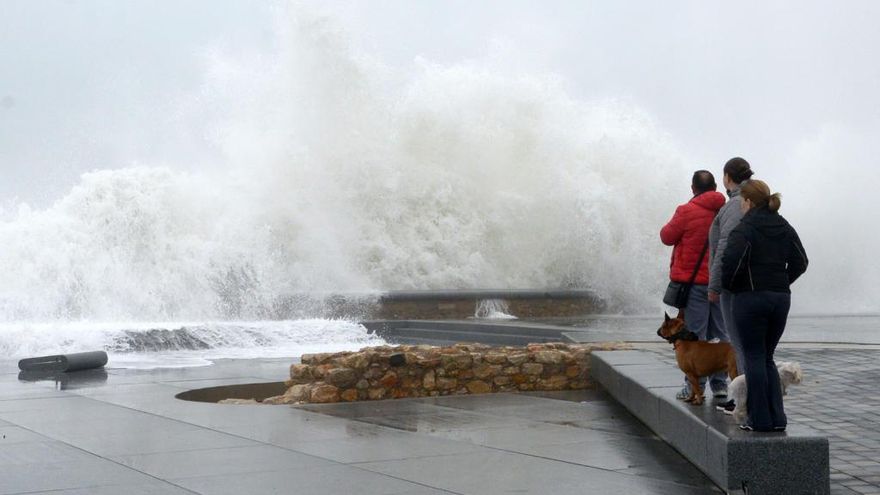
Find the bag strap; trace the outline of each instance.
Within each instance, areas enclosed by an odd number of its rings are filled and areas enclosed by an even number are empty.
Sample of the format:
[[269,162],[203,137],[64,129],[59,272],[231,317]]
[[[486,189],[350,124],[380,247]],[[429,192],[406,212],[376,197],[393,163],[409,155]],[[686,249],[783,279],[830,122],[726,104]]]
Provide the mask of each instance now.
[[709,246],[709,242],[708,237],[696,265],[688,283],[689,287],[693,285],[700,268],[703,260],[707,252]]

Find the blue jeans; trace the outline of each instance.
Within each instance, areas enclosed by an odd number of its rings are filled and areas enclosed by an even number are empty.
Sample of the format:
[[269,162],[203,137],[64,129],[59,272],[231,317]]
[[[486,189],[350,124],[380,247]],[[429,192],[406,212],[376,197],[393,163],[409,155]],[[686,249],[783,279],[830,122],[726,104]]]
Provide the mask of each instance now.
[[733,315],[733,304],[734,294],[724,288],[720,295],[720,305],[723,318],[724,327],[735,352],[738,374],[745,374],[745,360],[741,340],[735,322]]
[[[689,330],[697,335],[699,340],[706,341],[717,338],[721,341],[728,342],[729,338],[725,330],[721,307],[718,303],[710,303],[708,299],[708,285],[693,285],[690,291],[687,305],[685,309],[685,322]],[[727,374],[723,371],[711,376],[710,385],[713,391],[727,390]],[[700,382],[701,386],[705,388],[705,377],[701,377]],[[685,382],[687,387],[687,378]]]
[[733,313],[742,343],[746,363],[747,403],[749,423],[755,430],[768,431],[774,428],[784,428],[787,424],[787,419],[784,411],[781,386],[774,358],[774,352],[784,331],[790,306],[790,294],[786,293],[765,291],[739,293],[734,296]]

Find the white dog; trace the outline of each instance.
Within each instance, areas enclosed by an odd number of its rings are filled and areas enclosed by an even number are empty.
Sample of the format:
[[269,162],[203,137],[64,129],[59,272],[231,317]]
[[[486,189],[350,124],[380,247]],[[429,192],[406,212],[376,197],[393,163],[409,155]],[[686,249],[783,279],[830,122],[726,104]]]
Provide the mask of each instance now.
[[[735,419],[739,422],[744,421],[747,415],[747,388],[745,375],[741,374],[734,379],[730,384],[728,388],[728,394],[734,400],[735,408],[733,412],[725,411],[728,414],[733,414]],[[784,396],[786,395],[788,386],[802,383],[803,375],[801,367],[798,362],[778,362],[777,367]]]

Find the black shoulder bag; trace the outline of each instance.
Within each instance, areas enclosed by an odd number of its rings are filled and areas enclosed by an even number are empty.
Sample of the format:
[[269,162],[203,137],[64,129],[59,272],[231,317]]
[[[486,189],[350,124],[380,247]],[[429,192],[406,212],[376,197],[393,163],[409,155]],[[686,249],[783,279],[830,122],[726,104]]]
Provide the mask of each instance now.
[[681,309],[685,308],[687,304],[690,290],[693,285],[709,246],[708,238],[688,283],[670,281],[663,298],[663,302],[670,306]]

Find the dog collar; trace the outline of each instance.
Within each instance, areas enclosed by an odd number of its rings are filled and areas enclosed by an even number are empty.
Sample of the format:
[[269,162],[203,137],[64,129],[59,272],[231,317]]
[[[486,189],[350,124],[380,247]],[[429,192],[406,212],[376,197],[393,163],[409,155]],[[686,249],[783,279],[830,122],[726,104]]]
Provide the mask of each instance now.
[[695,341],[699,340],[698,336],[694,333],[690,331],[685,327],[685,328],[667,338],[670,343],[674,343],[679,340],[686,341]]

